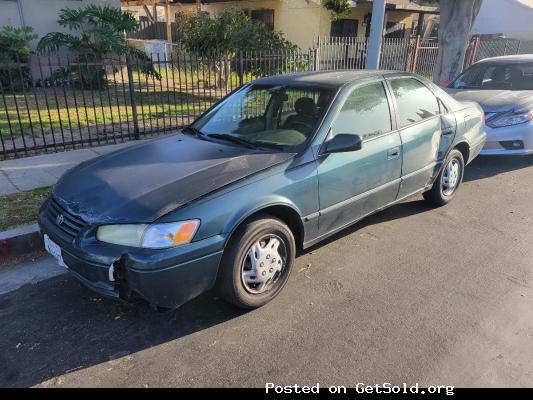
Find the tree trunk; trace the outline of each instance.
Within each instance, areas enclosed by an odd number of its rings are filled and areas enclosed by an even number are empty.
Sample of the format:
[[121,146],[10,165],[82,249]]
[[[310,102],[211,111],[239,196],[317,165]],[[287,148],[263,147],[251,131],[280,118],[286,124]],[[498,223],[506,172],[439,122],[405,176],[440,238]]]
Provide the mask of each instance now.
[[470,33],[482,3],[482,0],[440,0],[440,22],[438,38],[439,40],[439,49],[434,74],[434,81],[437,83],[447,80],[453,80],[462,70],[466,51],[470,37]]

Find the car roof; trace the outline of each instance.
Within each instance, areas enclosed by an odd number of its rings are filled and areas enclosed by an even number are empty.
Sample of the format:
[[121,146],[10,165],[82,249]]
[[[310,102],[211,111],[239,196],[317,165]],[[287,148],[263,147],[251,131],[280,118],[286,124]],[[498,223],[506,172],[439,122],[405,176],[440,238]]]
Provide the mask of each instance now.
[[387,75],[403,75],[412,76],[413,74],[395,71],[379,70],[337,70],[333,71],[326,71],[310,72],[292,73],[270,76],[253,81],[254,84],[277,85],[293,85],[318,86],[332,88],[339,88],[354,81],[363,80],[375,77],[381,77]]
[[510,55],[494,57],[486,58],[479,61],[476,63],[483,63],[487,62],[496,63],[521,62],[533,62],[533,54],[520,54],[516,55]]

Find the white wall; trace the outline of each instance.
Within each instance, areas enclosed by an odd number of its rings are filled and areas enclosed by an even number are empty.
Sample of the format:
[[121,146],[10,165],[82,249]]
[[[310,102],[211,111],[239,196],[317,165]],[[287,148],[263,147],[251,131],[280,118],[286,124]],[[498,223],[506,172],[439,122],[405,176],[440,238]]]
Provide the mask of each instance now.
[[20,26],[20,18],[18,9],[17,4],[15,0],[0,0],[0,27],[5,25],[16,26]]
[[484,0],[473,29],[473,34],[503,34],[508,37],[512,38],[527,39],[533,39],[533,0]]
[[[58,13],[63,8],[78,8],[90,4],[110,5],[111,6],[120,7],[120,0],[18,0],[22,9],[22,13],[25,25],[33,28],[35,32],[40,37],[52,31],[63,31],[65,30],[57,25]],[[9,25],[18,27],[22,26],[22,24],[16,0],[0,0],[0,26]]]

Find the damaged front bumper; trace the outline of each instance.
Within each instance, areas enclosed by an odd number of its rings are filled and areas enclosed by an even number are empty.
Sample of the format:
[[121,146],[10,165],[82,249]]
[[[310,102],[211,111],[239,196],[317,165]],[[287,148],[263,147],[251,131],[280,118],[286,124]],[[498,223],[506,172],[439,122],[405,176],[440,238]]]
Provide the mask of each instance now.
[[66,237],[63,233],[46,215],[46,202],[39,216],[40,231],[46,234],[61,247],[62,257],[69,270],[86,286],[98,293],[109,298],[128,300],[139,295],[154,306],[166,308],[175,308],[206,291],[214,286],[226,239],[225,235],[218,235],[191,243],[187,245],[169,249],[143,249],[114,245],[97,241],[94,234],[95,227],[86,227],[73,239]]

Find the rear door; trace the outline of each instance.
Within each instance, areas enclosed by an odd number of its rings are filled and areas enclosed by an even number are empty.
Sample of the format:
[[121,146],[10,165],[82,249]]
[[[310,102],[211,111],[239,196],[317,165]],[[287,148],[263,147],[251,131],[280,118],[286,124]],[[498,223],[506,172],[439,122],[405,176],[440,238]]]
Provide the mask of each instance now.
[[403,163],[402,168],[402,179],[398,199],[407,196],[429,185],[438,168],[439,149],[442,133],[440,112],[438,99],[421,81],[413,77],[402,76],[387,79],[396,105],[398,126],[402,144]]

